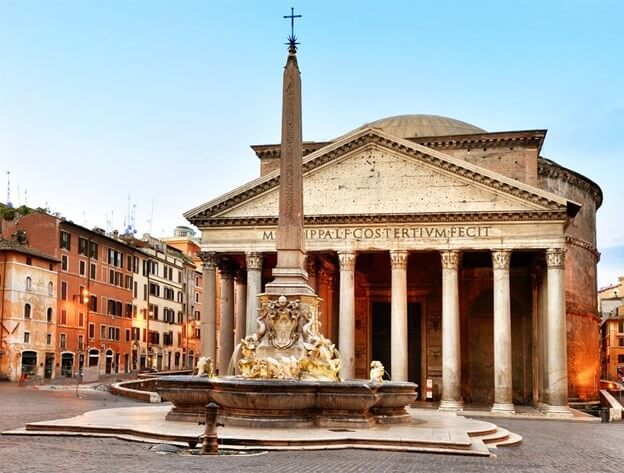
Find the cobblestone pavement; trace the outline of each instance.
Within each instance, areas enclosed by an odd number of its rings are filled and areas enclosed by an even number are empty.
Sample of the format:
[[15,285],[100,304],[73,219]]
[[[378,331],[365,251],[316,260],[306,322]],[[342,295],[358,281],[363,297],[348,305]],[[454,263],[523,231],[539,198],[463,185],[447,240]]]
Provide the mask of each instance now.
[[[148,444],[96,438],[0,436],[0,473],[27,472],[180,472],[291,472],[436,472],[620,472],[624,471],[624,423],[592,424],[527,420],[500,420],[497,424],[525,437],[522,446],[494,450],[496,457],[486,458],[409,453],[400,453],[359,450],[272,452],[260,455],[239,455],[212,457],[194,456],[183,453],[158,453]],[[80,391],[78,399],[74,390],[39,390],[0,382],[0,431],[23,426],[26,422],[74,416],[89,410],[136,405],[133,401],[113,396],[106,392]]]

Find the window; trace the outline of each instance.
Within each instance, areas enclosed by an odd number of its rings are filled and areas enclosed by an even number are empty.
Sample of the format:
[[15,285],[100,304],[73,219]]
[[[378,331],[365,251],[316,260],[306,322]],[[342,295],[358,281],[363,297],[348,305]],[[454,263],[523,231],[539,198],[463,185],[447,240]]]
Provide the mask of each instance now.
[[66,335],[65,333],[61,333],[60,336],[60,348],[61,350],[65,350],[67,348],[66,341]]
[[125,311],[124,313],[125,317],[131,318],[133,314],[133,308],[132,304],[125,303]]
[[109,247],[108,252],[108,264],[113,265],[113,266],[123,268],[123,254],[120,252]]
[[27,319],[31,319],[31,305],[27,303],[26,303],[24,307],[24,318]]
[[125,278],[125,288],[128,289],[132,289],[133,286],[132,281],[132,276],[126,275]]
[[133,256],[129,255],[127,257],[127,266],[128,270],[131,270],[132,268],[132,257]]
[[67,293],[68,291],[67,282],[63,281],[61,283],[61,300],[67,300]]
[[201,338],[200,334],[201,336],[200,330],[201,329],[197,328],[195,330],[195,339],[199,339]]
[[49,269],[50,271],[54,271],[54,263],[49,263]]
[[183,322],[183,314],[182,312],[178,312],[178,316],[177,321],[178,324],[182,324]]
[[32,280],[30,276],[26,277],[26,289],[27,291],[31,291],[32,289]]
[[108,329],[108,339],[111,340],[115,340],[115,327],[111,326],[109,326]]
[[90,252],[89,257],[97,260],[98,258],[98,244],[95,242],[89,242],[89,244]]
[[139,258],[135,256],[133,258],[133,263],[132,268],[133,272],[138,274],[139,270]]
[[150,318],[154,320],[158,320],[158,311],[159,307],[155,305],[151,304],[150,305]]
[[165,286],[163,289],[164,298],[172,301],[174,300],[175,292],[174,290],[170,288]]
[[51,307],[50,306],[47,310],[46,315],[46,319],[48,323],[52,322],[53,320],[53,311]]
[[623,347],[624,345],[624,337],[618,337],[618,346]]
[[78,350],[80,351],[84,350],[84,339],[83,335],[79,335],[78,338]]
[[100,325],[100,339],[105,339],[106,337],[107,328],[106,325]]
[[140,328],[138,327],[133,327],[132,330],[132,339],[133,341],[137,341],[140,340]]
[[125,341],[128,342],[130,341],[130,338],[131,334],[130,329],[125,329]]
[[91,263],[90,266],[90,278],[91,280],[95,280],[96,278],[96,265],[93,263]]
[[71,236],[68,232],[62,231],[60,233],[60,248],[63,249],[70,251],[71,247]]
[[64,271],[68,271],[68,256],[66,255],[62,255],[61,260],[61,270]]
[[81,260],[79,262],[79,273],[82,277],[83,276],[86,274],[86,262]]
[[198,303],[199,301],[199,293],[196,292],[195,295],[195,302]]
[[84,327],[84,313],[80,312],[79,315],[78,320],[79,318],[79,325],[80,327]]
[[201,316],[200,311],[195,311],[195,320],[198,321],[199,321]]
[[133,297],[136,298],[138,297],[138,285],[137,281],[133,281]]
[[51,345],[52,343],[52,335],[51,333],[47,333],[46,336],[46,343],[47,345]]
[[60,316],[59,324],[67,324],[67,313],[66,309],[61,309]]
[[89,323],[89,327],[88,334],[89,339],[94,339],[95,337],[95,324],[91,323]]
[[618,333],[624,333],[624,321],[619,321],[618,324]]
[[158,284],[150,283],[149,288],[149,294],[155,296],[160,296],[160,287]]
[[24,334],[24,339],[23,343],[30,343],[30,332],[25,331]]
[[32,265],[32,257],[28,256],[26,258],[26,264],[28,265]]
[[79,238],[79,243],[78,252],[79,254],[87,256],[88,254],[88,243],[87,239],[80,237]]
[[48,285],[48,295],[53,295],[53,291],[54,291],[53,287],[53,283],[51,282],[49,282]]
[[93,295],[90,296],[89,306],[89,310],[95,312],[97,312],[97,296]]

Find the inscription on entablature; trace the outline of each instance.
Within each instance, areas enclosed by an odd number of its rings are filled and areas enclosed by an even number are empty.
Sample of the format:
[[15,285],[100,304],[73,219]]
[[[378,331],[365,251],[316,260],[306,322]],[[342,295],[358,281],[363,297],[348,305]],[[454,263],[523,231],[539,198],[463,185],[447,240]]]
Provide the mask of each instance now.
[[[372,228],[366,227],[347,228],[343,227],[333,228],[305,228],[305,240],[344,240],[348,239],[359,240],[377,240],[381,239],[390,240],[415,239],[480,238],[486,238],[490,236],[491,226],[483,226],[479,225],[467,226],[456,225],[444,227],[437,226],[397,227]],[[275,240],[277,232],[273,230],[264,230],[262,234],[262,240],[267,241]]]

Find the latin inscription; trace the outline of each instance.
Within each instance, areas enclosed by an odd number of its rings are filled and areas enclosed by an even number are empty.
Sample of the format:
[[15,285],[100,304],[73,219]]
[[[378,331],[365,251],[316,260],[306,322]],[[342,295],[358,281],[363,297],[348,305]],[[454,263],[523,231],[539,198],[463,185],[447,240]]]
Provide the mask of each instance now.
[[[370,240],[383,239],[387,240],[416,239],[477,238],[487,238],[492,227],[488,226],[476,226],[424,227],[413,227],[355,228],[311,228],[305,229],[305,240],[342,240],[346,239],[361,240]],[[276,235],[276,230],[263,231],[262,240],[274,240]]]

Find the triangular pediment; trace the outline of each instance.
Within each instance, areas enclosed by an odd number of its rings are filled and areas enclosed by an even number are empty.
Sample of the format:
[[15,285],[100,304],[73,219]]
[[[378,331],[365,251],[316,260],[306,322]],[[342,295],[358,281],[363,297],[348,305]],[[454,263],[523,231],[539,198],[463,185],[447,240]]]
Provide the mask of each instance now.
[[[307,219],[323,219],[339,216],[366,216],[379,218],[403,215],[422,215],[527,214],[565,212],[568,202],[560,197],[479,167],[427,147],[404,140],[374,129],[365,129],[343,138],[311,154],[304,159],[304,212]],[[210,225],[210,221],[220,222],[256,219],[274,219],[278,216],[279,171],[269,174],[185,214],[188,219],[199,226]]]

